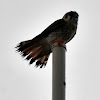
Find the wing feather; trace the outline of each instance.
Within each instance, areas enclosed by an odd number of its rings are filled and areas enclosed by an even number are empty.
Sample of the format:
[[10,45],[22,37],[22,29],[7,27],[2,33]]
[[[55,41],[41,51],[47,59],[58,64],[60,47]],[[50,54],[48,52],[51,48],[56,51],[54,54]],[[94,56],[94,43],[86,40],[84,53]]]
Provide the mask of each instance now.
[[39,39],[41,39],[41,37],[46,37],[50,34],[52,33],[50,32],[53,32],[62,27],[67,23],[62,19],[60,19],[56,21],[46,28],[42,33],[38,35],[34,38],[33,37],[34,40],[38,38]]

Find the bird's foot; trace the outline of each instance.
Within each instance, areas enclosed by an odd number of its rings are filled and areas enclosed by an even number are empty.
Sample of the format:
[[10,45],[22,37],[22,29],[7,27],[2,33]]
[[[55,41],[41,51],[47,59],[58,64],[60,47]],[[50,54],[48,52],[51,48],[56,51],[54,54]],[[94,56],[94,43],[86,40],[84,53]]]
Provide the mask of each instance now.
[[63,47],[64,40],[54,40],[53,44],[54,43],[55,45],[55,42],[57,46]]
[[59,47],[62,47],[66,49],[66,47],[64,43],[64,40],[54,40],[53,43],[52,48],[57,47],[55,46]]

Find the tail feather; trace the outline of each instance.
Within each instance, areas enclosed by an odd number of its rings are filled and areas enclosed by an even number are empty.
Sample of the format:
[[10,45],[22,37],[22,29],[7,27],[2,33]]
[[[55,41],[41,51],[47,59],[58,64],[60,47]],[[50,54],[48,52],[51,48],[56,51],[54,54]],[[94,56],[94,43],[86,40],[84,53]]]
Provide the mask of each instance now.
[[39,65],[41,69],[43,66],[43,65],[46,66],[49,55],[45,56],[43,56],[43,57],[38,59],[36,63],[37,68]]
[[41,51],[41,50],[33,52],[29,55],[34,59],[38,56],[40,55]]
[[39,48],[35,48],[39,46],[39,44],[34,44],[30,46],[25,49],[24,48],[24,52],[27,52],[31,50],[32,52],[34,49],[38,49]]
[[44,48],[41,44],[40,46],[39,42],[34,41],[36,42],[32,41],[34,40],[27,40],[29,41],[24,41],[20,43],[16,46],[18,52],[20,52],[23,57],[26,57],[26,60],[30,60],[29,64],[31,64],[36,61],[36,67],[40,66],[40,68],[41,68],[46,65],[48,58],[50,54],[50,52],[49,52],[45,54],[45,49],[47,48]]
[[16,46],[18,52],[22,52],[24,50],[28,47],[30,47],[31,41],[32,40],[27,40],[29,41],[24,41],[20,43]]

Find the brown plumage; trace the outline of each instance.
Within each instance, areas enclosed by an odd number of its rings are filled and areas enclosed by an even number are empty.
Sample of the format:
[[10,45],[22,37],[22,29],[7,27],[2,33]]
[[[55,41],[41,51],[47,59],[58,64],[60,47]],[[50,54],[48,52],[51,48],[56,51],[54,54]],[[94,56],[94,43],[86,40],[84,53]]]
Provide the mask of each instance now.
[[40,34],[34,38],[30,40],[24,41],[20,43],[16,46],[18,52],[21,52],[21,54],[24,58],[25,56],[27,60],[30,60],[30,64],[31,64],[36,61],[36,65],[37,67],[40,66],[40,68],[41,68],[46,65],[47,61],[49,56],[52,51],[51,49],[53,44],[55,43],[53,42],[60,42],[57,44],[61,46],[62,42],[65,43],[69,42],[74,36],[76,34],[77,24],[78,18],[78,14],[75,12],[71,11],[71,12],[66,13],[63,18],[56,21],[48,27]]
[[[36,61],[34,60],[37,60],[36,64],[37,68],[39,65],[41,69],[42,68],[44,64],[44,66],[45,66],[47,62],[49,56],[51,52],[50,48],[49,46],[49,51],[45,51],[47,50],[45,45],[47,44],[45,42],[42,46],[40,42],[39,44],[39,41],[34,41],[34,39],[32,40],[24,41],[18,44],[17,47],[16,46],[18,52],[21,52],[21,54],[24,58],[26,55],[26,60],[30,60],[30,64],[32,64],[32,63]],[[48,49],[48,46],[47,47]]]

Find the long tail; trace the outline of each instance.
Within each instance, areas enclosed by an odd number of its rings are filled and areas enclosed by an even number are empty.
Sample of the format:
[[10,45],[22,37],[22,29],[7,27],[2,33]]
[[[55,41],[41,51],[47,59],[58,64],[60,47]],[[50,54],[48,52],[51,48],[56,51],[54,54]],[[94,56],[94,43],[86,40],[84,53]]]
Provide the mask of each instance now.
[[27,40],[29,41],[24,41],[20,43],[16,46],[18,52],[20,52],[20,53],[24,58],[25,56],[27,60],[30,60],[30,64],[31,64],[36,61],[36,67],[40,66],[40,68],[41,68],[46,65],[48,58],[51,52],[50,47],[43,45],[42,46],[39,42],[31,40]]

